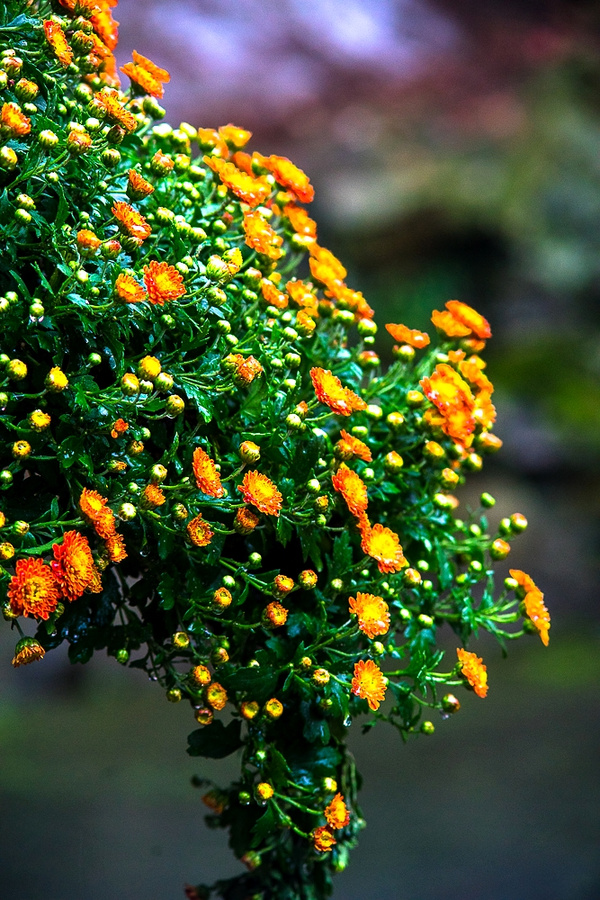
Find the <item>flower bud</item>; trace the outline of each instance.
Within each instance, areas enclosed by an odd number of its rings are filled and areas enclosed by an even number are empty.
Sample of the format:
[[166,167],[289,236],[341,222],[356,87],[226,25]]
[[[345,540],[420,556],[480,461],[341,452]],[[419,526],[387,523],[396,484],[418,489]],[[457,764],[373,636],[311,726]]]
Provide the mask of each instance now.
[[528,522],[525,516],[519,513],[515,513],[510,516],[510,520],[511,526],[512,531],[516,533],[520,533],[524,531],[528,526]]
[[248,463],[254,463],[260,459],[260,447],[255,443],[246,439],[239,445],[239,453],[243,462]]
[[121,379],[120,385],[123,393],[127,396],[133,396],[139,393],[140,384],[137,376],[132,373],[126,373]]
[[403,458],[395,451],[390,451],[384,458],[384,467],[387,472],[391,474],[400,471],[404,464]]
[[494,540],[490,548],[490,554],[493,559],[497,560],[501,560],[507,557],[511,549],[510,544],[501,538]]
[[199,724],[204,726],[212,723],[214,716],[214,714],[212,710],[208,708],[201,708],[195,711],[195,718],[198,723]]
[[28,458],[31,454],[32,450],[31,446],[26,440],[20,440],[13,443],[12,450],[12,455],[17,459],[24,459]]
[[69,384],[68,379],[62,370],[58,367],[53,367],[45,378],[45,386],[48,391],[54,393],[62,392]]
[[313,683],[317,686],[323,686],[329,683],[330,679],[330,674],[325,668],[319,668],[314,671],[312,675],[312,679]]
[[441,703],[443,712],[449,714],[453,714],[460,710],[461,705],[457,698],[452,694],[450,693],[443,696]]
[[25,363],[17,359],[12,359],[7,365],[6,369],[8,377],[12,380],[19,381],[23,380],[27,375],[27,367]]
[[190,645],[190,640],[188,636],[185,632],[179,632],[175,633],[172,637],[172,641],[173,645],[176,649],[187,649]]
[[240,707],[240,713],[245,720],[249,721],[255,718],[258,714],[260,710],[259,704],[255,701],[243,701]]
[[167,691],[166,696],[168,701],[175,703],[182,701],[182,691],[177,688],[172,688]]
[[220,587],[214,591],[212,599],[213,605],[219,609],[223,610],[230,606],[233,598],[231,592],[225,587]]
[[305,590],[312,590],[316,587],[318,579],[317,574],[312,570],[304,570],[298,575],[298,580],[301,587]]
[[276,698],[272,698],[265,704],[264,709],[265,713],[270,719],[275,720],[279,718],[282,714],[284,710],[283,704]]

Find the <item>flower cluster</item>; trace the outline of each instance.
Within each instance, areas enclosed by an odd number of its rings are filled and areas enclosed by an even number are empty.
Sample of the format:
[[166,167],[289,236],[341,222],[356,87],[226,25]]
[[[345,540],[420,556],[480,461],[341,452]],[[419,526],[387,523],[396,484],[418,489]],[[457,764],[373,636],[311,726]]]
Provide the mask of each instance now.
[[[480,628],[501,638],[534,631],[547,645],[550,616],[534,580],[516,569],[498,584],[494,569],[527,523],[520,513],[489,526],[493,498],[483,493],[479,510],[462,509],[453,491],[500,445],[483,351],[492,331],[486,319],[466,303],[450,299],[427,331],[389,322],[383,335],[395,362],[380,366],[373,311],[339,259],[318,241],[317,226],[307,211],[315,193],[308,177],[287,158],[246,151],[251,134],[233,123],[215,129],[159,124],[168,72],[137,52],[121,69],[130,86],[123,88],[115,61],[114,0],[8,0],[0,33],[0,186],[3,192],[2,245],[7,264],[0,272],[0,573],[4,617],[19,634],[13,665],[29,664],[66,640],[74,661],[87,661],[98,648],[149,673],[171,702],[185,701],[195,727],[188,740],[191,755],[221,757],[242,748],[240,776],[228,789],[214,785],[204,798],[214,824],[231,827],[232,848],[248,869],[232,889],[222,882],[213,889],[221,896],[298,897],[309,880],[316,898],[327,897],[332,873],[342,868],[361,828],[354,764],[343,739],[344,725],[362,716],[389,722],[404,736],[434,730],[422,713],[460,708],[449,688],[470,687],[481,698],[488,692],[487,666],[468,646]],[[436,641],[441,630],[456,632],[457,654],[447,667]]]

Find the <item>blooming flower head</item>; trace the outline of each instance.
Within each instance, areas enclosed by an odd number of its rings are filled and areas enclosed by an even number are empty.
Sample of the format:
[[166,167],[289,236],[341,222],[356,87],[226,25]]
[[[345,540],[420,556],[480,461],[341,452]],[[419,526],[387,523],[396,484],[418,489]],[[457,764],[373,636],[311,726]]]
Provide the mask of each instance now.
[[111,562],[118,563],[127,557],[127,554],[123,537],[115,531],[105,539],[105,545],[108,556]]
[[208,705],[218,711],[223,709],[227,702],[228,697],[227,692],[223,686],[217,682],[213,682],[205,691],[205,698]]
[[332,476],[332,483],[334,488],[337,492],[341,493],[347,505],[349,510],[353,515],[358,516],[367,509],[368,500],[366,486],[358,474],[351,469],[343,462],[338,469]]
[[351,690],[354,695],[367,700],[370,709],[377,710],[385,698],[386,688],[384,677],[379,667],[371,660],[359,660],[354,667],[354,675],[352,681]]
[[153,509],[164,504],[166,500],[164,493],[158,485],[152,483],[145,486],[142,496],[142,505],[147,509]]
[[114,440],[126,432],[129,428],[129,424],[121,418],[119,418],[113,423],[111,431],[111,436]]
[[456,318],[447,310],[442,311],[434,310],[431,316],[431,320],[437,330],[449,338],[466,337],[471,333],[470,328]]
[[263,368],[260,362],[254,356],[245,357],[240,354],[230,354],[227,360],[231,361],[234,367],[236,381],[246,386],[252,383],[256,377],[263,373]]
[[82,229],[77,232],[76,240],[79,251],[86,255],[91,255],[100,247],[101,242],[94,232],[89,229]]
[[64,33],[60,25],[54,21],[48,20],[43,22],[43,26],[46,39],[52,48],[57,58],[62,65],[66,67],[73,61],[73,53]]
[[342,794],[338,792],[324,811],[329,827],[335,830],[344,827],[349,823],[350,817],[349,811],[347,808]]
[[198,665],[193,668],[190,674],[191,679],[196,685],[205,686],[211,683],[212,678],[209,669],[203,665]]
[[234,528],[238,534],[246,535],[251,533],[256,528],[260,521],[259,517],[250,509],[243,507],[237,510],[234,521]]
[[451,300],[445,303],[446,308],[454,318],[469,328],[470,331],[482,340],[489,339],[492,335],[489,323],[485,318],[470,306],[458,300]]
[[528,618],[536,628],[545,647],[549,645],[549,632],[551,625],[550,615],[548,610],[543,601],[543,595],[541,591],[537,590],[528,592],[525,596],[524,601],[525,612]]
[[283,500],[282,496],[277,487],[268,477],[255,470],[246,473],[243,480],[238,489],[243,495],[244,502],[252,504],[260,511],[268,515],[279,516]]
[[372,454],[370,448],[363,442],[346,431],[342,429],[340,432],[340,439],[336,444],[336,450],[342,459],[348,459],[355,457],[366,462],[372,462]]
[[368,593],[357,592],[356,598],[349,597],[349,612],[358,616],[359,629],[371,639],[387,633],[390,625],[390,617],[388,604],[381,597]]
[[40,432],[45,430],[50,424],[51,420],[51,416],[47,413],[40,409],[35,409],[28,417],[28,421],[33,430]]
[[380,572],[385,573],[397,572],[408,564],[404,556],[397,533],[380,524],[376,524],[371,527],[364,519],[360,526],[362,539],[361,546],[364,553],[377,561]]
[[353,411],[365,409],[367,405],[360,397],[348,388],[344,387],[339,379],[329,370],[325,370],[319,367],[314,367],[309,371],[317,398],[334,412],[339,415],[350,416]]
[[285,293],[281,292],[271,280],[267,279],[263,279],[261,283],[261,293],[266,303],[279,309],[285,309],[288,305],[288,299]]
[[88,539],[76,531],[70,531],[65,533],[61,544],[53,544],[54,559],[51,564],[53,574],[63,597],[72,602],[82,596],[87,588],[97,593],[102,590],[99,573],[94,563]]
[[297,234],[303,235],[305,237],[316,239],[316,224],[314,220],[309,217],[307,211],[302,207],[300,207],[295,204],[286,204],[282,211],[283,216],[287,218],[293,231]]
[[22,136],[28,134],[31,129],[31,123],[29,118],[23,114],[20,108],[16,103],[10,102],[3,104],[0,113],[0,127],[14,136]]
[[273,260],[279,259],[283,254],[282,246],[283,242],[283,238],[275,231],[261,213],[257,211],[251,211],[244,214],[243,223],[243,228],[246,235],[245,243],[251,248]]
[[457,442],[467,446],[471,443],[476,424],[474,413],[476,402],[470,387],[452,367],[446,364],[438,364],[430,377],[423,378],[420,383],[424,393],[440,412],[442,417],[441,425],[445,433]]
[[148,196],[153,193],[155,189],[153,185],[142,176],[139,172],[134,169],[130,169],[128,173],[127,192],[130,197],[135,200],[140,200]]
[[464,676],[477,695],[482,698],[486,697],[488,691],[487,678],[487,670],[482,659],[478,657],[475,653],[467,651],[462,648],[457,648],[457,654],[463,676]]
[[111,11],[108,7],[116,5],[116,1],[111,0],[102,4],[102,6],[96,5],[89,17],[93,25],[95,31],[110,50],[114,50],[117,44],[118,38],[118,23],[113,19]]
[[289,295],[295,303],[303,309],[313,312],[318,316],[318,299],[309,286],[304,281],[293,279],[286,283],[286,289]]
[[148,294],[148,298],[152,304],[163,305],[167,302],[183,296],[186,292],[182,276],[175,267],[165,262],[159,262],[152,260],[149,264],[143,267],[143,278]]
[[[163,84],[169,81],[170,77],[167,71],[159,68],[134,51],[134,59],[138,58],[138,63],[132,62],[128,63],[121,67],[121,71],[129,77],[132,82],[140,88],[142,92],[161,99],[164,94]],[[144,60],[144,64],[140,64],[139,60]]]
[[263,163],[267,169],[271,172],[277,182],[290,190],[301,202],[306,203],[311,202],[314,197],[314,189],[305,173],[297,167],[287,158],[274,155],[262,159]]
[[228,146],[236,150],[239,150],[246,145],[252,136],[252,132],[229,123],[228,125],[222,126],[219,127],[218,132]]
[[274,720],[280,718],[283,713],[284,709],[283,704],[276,698],[272,698],[266,702],[264,708],[266,715],[270,718]]
[[337,842],[328,827],[324,826],[320,826],[312,832],[313,841],[315,849],[322,852],[330,852]]
[[539,591],[539,589],[531,577],[521,570],[509,569],[509,574],[517,583],[520,589],[520,594],[523,596],[530,592]]
[[111,121],[119,125],[128,132],[132,132],[136,129],[137,125],[136,119],[132,113],[124,107],[119,97],[119,93],[115,90],[105,87],[94,95],[96,100],[103,108],[107,118]]
[[415,329],[411,329],[402,324],[386,324],[385,328],[395,340],[402,344],[407,344],[415,348],[420,349],[426,347],[430,342],[429,336],[425,333]]
[[263,614],[263,618],[266,624],[274,628],[283,626],[287,619],[289,611],[282,604],[277,601],[273,601],[266,606]]
[[112,213],[118,221],[123,230],[127,232],[130,236],[134,237],[141,241],[145,240],[151,233],[151,227],[143,215],[142,215],[125,201],[117,201],[112,208]]
[[217,470],[214,462],[202,448],[198,447],[194,451],[192,459],[192,466],[198,488],[205,494],[218,498],[223,497],[225,493],[224,489],[221,484],[220,476]]
[[214,534],[208,523],[203,518],[200,513],[187,524],[186,529],[189,539],[195,546],[202,547],[209,545]]
[[50,614],[55,610],[60,597],[60,589],[55,579],[51,568],[40,559],[27,558],[17,560],[14,574],[10,581],[8,589],[8,598],[12,611],[17,615],[31,616],[40,619],[47,620]]
[[29,664],[39,659],[43,659],[45,655],[45,650],[36,638],[28,637],[24,637],[16,644],[12,666],[17,667]]
[[137,282],[133,276],[126,273],[120,273],[116,280],[114,290],[116,295],[122,300],[127,303],[134,303],[141,302],[148,299],[148,295],[143,287]]
[[79,500],[79,507],[82,513],[91,523],[99,536],[106,539],[115,533],[115,521],[113,512],[107,505],[107,499],[101,496],[97,491],[84,488]]
[[272,188],[268,181],[264,177],[256,178],[249,174],[240,170],[233,163],[217,157],[207,156],[203,160],[219,177],[222,183],[239,199],[250,206],[255,207],[263,203],[270,196]]

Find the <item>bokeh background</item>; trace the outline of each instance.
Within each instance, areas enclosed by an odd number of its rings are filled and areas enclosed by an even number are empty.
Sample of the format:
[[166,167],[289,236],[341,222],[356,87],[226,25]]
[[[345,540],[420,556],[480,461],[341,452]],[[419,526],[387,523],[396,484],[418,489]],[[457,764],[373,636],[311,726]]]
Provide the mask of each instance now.
[[[458,716],[436,723],[436,734],[404,744],[382,726],[352,741],[365,781],[362,806],[368,826],[333,896],[340,900],[596,900],[600,895],[599,654],[600,412],[600,6],[592,0],[121,0],[119,59],[124,64],[135,48],[172,72],[164,101],[169,122],[211,126],[233,122],[254,131],[252,149],[286,155],[308,172],[315,186],[320,240],[345,261],[350,285],[365,292],[379,319],[427,329],[429,313],[453,296],[473,305],[491,320],[494,336],[487,352],[504,448],[461,495],[465,504],[485,488],[497,497],[496,518],[519,510],[531,526],[515,545],[509,563],[528,571],[545,592],[554,621],[548,650],[535,637],[512,647],[508,661],[491,641],[477,645],[487,660],[491,689],[486,701],[468,695]],[[205,829],[200,794],[188,785],[194,772],[228,782],[228,762],[204,764],[185,756],[186,736],[193,726],[186,706],[171,706],[141,675],[101,658],[73,668],[58,651],[30,668],[11,670],[12,637],[6,627],[0,633],[0,896],[20,900],[169,900],[183,897],[183,885],[237,872],[223,834]]]

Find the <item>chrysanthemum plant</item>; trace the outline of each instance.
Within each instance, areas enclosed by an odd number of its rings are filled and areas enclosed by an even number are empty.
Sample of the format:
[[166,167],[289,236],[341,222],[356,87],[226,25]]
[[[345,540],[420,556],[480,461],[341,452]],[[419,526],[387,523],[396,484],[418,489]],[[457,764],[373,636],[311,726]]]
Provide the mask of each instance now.
[[[458,514],[454,489],[502,443],[493,433],[492,387],[480,355],[491,332],[488,322],[471,307],[453,299],[431,317],[437,339],[401,324],[387,324],[395,362],[384,370],[372,348],[377,327],[365,297],[346,284],[346,269],[320,242],[306,207],[314,195],[309,179],[286,158],[244,150],[251,135],[240,127],[202,128],[156,124],[168,73],[139,54],[122,69],[130,83],[122,90],[115,62],[114,0],[10,0],[0,8],[1,434],[0,554],[4,617],[20,636],[12,664],[30,663],[67,640],[71,662],[86,663],[97,650],[150,675],[171,702],[185,701],[196,723],[187,748],[192,756],[218,758],[239,754],[240,778],[228,787],[209,785],[199,776],[212,827],[228,828],[232,850],[247,868],[232,880],[186,888],[188,897],[323,899],[331,893],[331,874],[344,868],[363,823],[357,804],[358,775],[346,746],[348,727],[361,718],[365,729],[384,719],[405,737],[434,731],[430,716],[457,712],[462,688],[487,695],[487,667],[467,645],[483,628],[503,643],[529,630],[548,640],[549,617],[540,591],[526,573],[513,569],[497,590],[493,562],[508,556],[511,538],[527,526],[522,514],[501,520],[498,533],[489,533],[485,512],[495,501],[484,492],[480,508]],[[436,645],[441,629],[455,631],[458,650],[448,662]]]

